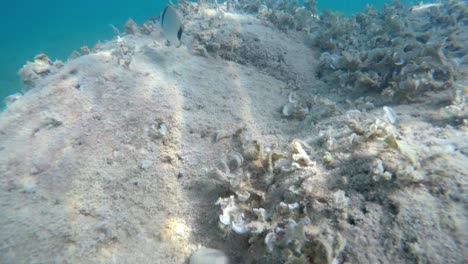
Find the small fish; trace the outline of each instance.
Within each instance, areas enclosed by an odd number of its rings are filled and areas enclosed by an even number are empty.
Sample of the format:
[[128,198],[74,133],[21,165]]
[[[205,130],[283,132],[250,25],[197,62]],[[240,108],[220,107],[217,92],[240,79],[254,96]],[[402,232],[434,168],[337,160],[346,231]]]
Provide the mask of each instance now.
[[176,45],[176,47],[180,47],[182,43],[181,39],[183,31],[183,25],[179,14],[176,10],[173,4],[168,4],[160,16],[160,21],[163,32],[167,40],[172,44]]
[[426,11],[431,8],[435,7],[436,8],[440,7],[443,4],[437,3],[423,4],[423,2],[420,2],[419,5],[411,7],[410,10],[411,13],[414,13]]

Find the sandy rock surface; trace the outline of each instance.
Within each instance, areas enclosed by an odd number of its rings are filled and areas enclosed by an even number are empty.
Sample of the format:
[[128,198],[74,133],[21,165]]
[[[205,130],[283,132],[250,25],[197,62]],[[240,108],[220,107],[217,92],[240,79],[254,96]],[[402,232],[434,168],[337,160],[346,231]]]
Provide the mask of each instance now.
[[[71,60],[45,77],[34,78],[34,88],[12,102],[0,118],[0,263],[188,263],[190,255],[201,247],[216,248],[227,254],[233,263],[274,263],[284,251],[272,241],[273,253],[267,250],[265,235],[273,229],[254,235],[241,235],[219,228],[220,206],[215,205],[218,198],[232,195],[231,190],[209,176],[217,161],[232,150],[244,153],[238,137],[247,137],[272,153],[277,150],[285,154],[288,166],[274,165],[274,183],[253,186],[265,192],[265,201],[260,204],[273,216],[281,202],[299,206],[300,210],[277,223],[279,227],[291,219],[306,226],[301,255],[310,262],[369,263],[402,263],[410,261],[441,263],[462,263],[467,239],[466,195],[468,158],[466,125],[452,126],[452,116],[444,110],[454,105],[453,92],[444,90],[429,93],[419,102],[391,106],[399,123],[393,125],[385,121],[385,113],[378,100],[349,97],[333,92],[336,84],[324,83],[314,75],[320,65],[320,51],[304,44],[304,37],[297,33],[279,30],[271,24],[253,16],[227,13],[222,19],[213,20],[220,25],[208,30],[237,37],[233,43],[242,39],[245,48],[229,53],[226,49],[197,51],[192,42],[179,48],[167,46],[158,28],[148,35],[139,33],[126,35],[105,43],[95,52]],[[208,23],[194,18],[186,27],[192,36],[205,30],[198,23]],[[245,161],[242,169],[257,177],[252,166],[257,163]],[[294,114],[285,115],[284,107],[289,104]],[[359,109],[359,117],[353,117],[352,109]]]

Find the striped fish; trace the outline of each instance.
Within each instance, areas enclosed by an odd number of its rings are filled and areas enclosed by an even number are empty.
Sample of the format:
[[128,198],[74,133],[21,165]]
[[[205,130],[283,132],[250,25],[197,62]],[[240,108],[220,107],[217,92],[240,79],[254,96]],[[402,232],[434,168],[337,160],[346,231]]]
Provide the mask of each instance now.
[[161,15],[160,20],[161,25],[164,35],[169,42],[170,43],[178,47],[182,44],[181,39],[183,32],[183,25],[179,14],[175,8],[173,4],[168,4],[164,10]]

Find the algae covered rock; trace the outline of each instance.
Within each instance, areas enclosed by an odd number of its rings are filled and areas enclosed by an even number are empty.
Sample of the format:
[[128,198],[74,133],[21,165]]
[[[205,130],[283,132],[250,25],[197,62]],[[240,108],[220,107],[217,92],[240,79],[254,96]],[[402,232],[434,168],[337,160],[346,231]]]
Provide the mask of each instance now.
[[[48,74],[52,71],[53,64],[46,54],[40,54],[35,57],[33,62],[27,62],[27,64],[22,67],[18,74],[21,78],[21,80],[25,85],[27,87],[33,88],[38,80],[42,77]],[[29,91],[29,88],[25,89]]]
[[[459,75],[460,59],[467,52],[467,48],[459,45],[467,41],[459,36],[467,35],[467,27],[462,26],[468,22],[466,17],[467,9],[466,5],[454,4],[459,1],[451,1],[435,5],[423,5],[410,10],[397,1],[393,1],[392,5],[386,6],[380,12],[369,9],[364,13],[357,14],[350,19],[330,12],[325,12],[321,15],[318,30],[312,34],[315,38],[315,46],[322,50],[321,65],[317,71],[318,76],[326,82],[334,83],[339,82],[342,89],[347,92],[352,91],[356,93],[369,92],[383,95],[392,101],[397,102],[418,100],[426,92],[446,89],[450,89]],[[456,11],[452,6],[457,6]]]
[[136,23],[133,19],[128,19],[124,27],[124,30],[126,34],[133,35],[137,33],[138,31],[138,27]]
[[63,62],[59,60],[51,61],[49,57],[45,54],[40,54],[34,57],[34,62],[28,62],[19,70],[18,74],[22,80],[20,81],[24,84],[23,89],[24,93],[25,92],[37,86],[40,81],[50,75],[55,73],[64,66]]

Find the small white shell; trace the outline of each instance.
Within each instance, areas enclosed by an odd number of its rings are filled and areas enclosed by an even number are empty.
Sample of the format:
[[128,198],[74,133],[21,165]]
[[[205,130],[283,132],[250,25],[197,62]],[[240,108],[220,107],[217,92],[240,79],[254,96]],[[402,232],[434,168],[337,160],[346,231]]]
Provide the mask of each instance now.
[[395,124],[397,121],[396,115],[393,110],[392,108],[385,106],[384,105],[383,109],[385,113],[385,116],[387,120],[390,124]]
[[167,128],[165,124],[160,124],[159,129],[159,133],[164,137],[167,133]]
[[293,113],[293,109],[295,105],[294,103],[289,103],[285,105],[284,105],[282,109],[282,114],[286,117],[288,117],[292,115]]
[[258,14],[263,15],[267,15],[268,13],[268,7],[265,5],[260,5],[258,12]]
[[228,173],[230,172],[229,167],[224,159],[217,161],[216,167],[220,170],[220,171],[224,173]]
[[[278,206],[278,208],[280,208],[286,210],[287,206],[287,204],[283,202],[280,202]],[[292,189],[295,187],[292,186],[291,185],[289,189],[292,193]]]
[[276,236],[274,232],[271,232],[267,234],[264,241],[267,248],[269,252],[272,252],[274,248],[274,244],[276,241]]
[[297,103],[297,101],[296,97],[297,97],[295,93],[293,92],[291,92],[288,97],[288,101],[291,103]]
[[298,140],[294,140],[292,143],[293,152],[292,159],[294,162],[304,166],[308,166],[312,165],[312,161],[310,159],[308,155],[304,149],[302,145]]
[[288,207],[290,210],[294,210],[298,208],[299,208],[299,204],[296,202],[297,203],[289,204],[288,203]]
[[235,171],[241,167],[244,161],[244,159],[242,155],[238,152],[234,151],[230,151],[230,152],[227,156],[227,165],[228,165],[230,170],[233,171]]
[[239,186],[241,182],[241,181],[240,177],[235,177],[231,179],[230,180],[230,184],[231,188],[236,189],[238,185]]
[[231,222],[229,214],[225,212],[222,213],[224,214],[219,215],[219,217],[220,223],[221,223],[226,226],[229,225],[230,225]]
[[394,63],[395,65],[400,66],[404,64],[405,62],[403,58],[401,58],[400,61]]
[[148,170],[153,164],[154,163],[150,160],[144,160],[140,161],[139,167],[144,170]]
[[245,234],[249,232],[249,230],[247,226],[244,221],[245,220],[241,220],[239,221],[233,221],[231,225],[232,229],[235,233],[240,234],[240,235]]
[[237,191],[236,194],[239,201],[244,202],[248,200],[250,196],[250,193],[246,191]]
[[394,64],[398,66],[400,66],[404,64],[405,62],[404,58],[402,57],[401,52],[396,51],[398,52],[394,52],[392,56],[394,61]]

